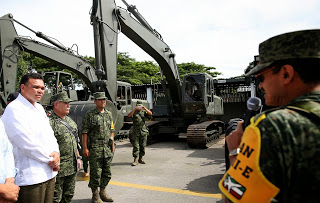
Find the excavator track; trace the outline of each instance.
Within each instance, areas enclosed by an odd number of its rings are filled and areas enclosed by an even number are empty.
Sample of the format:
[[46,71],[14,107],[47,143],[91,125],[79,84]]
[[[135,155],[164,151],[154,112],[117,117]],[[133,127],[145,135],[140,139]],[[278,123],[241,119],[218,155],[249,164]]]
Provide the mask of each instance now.
[[190,125],[187,130],[187,141],[190,147],[195,148],[207,148],[214,144],[214,140],[216,140],[223,134],[224,130],[224,124],[222,121],[216,120],[212,120],[214,121],[207,121]]

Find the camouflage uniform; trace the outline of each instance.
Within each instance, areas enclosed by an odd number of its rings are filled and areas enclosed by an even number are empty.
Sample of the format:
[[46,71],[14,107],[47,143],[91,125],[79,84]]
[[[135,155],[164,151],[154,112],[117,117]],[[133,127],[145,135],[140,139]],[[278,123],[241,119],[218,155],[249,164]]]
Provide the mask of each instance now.
[[[320,164],[320,130],[319,126],[320,122],[320,118],[316,119],[304,114],[285,108],[274,111],[270,111],[265,118],[257,125],[261,132],[261,145],[260,168],[267,179],[276,186],[281,189],[276,198],[279,202],[305,202],[303,201],[317,202],[318,197],[317,192],[319,188],[320,178],[320,174],[319,170]],[[295,99],[287,105],[290,105],[302,101],[314,101],[320,104],[320,92],[312,92]]]
[[[146,120],[148,115],[146,111],[144,110],[140,110],[142,111],[135,111],[133,115],[132,114],[133,126],[132,137],[133,153],[133,157],[143,157],[145,154],[145,149],[147,142],[147,137],[149,133],[145,123]],[[138,101],[137,104],[137,105],[141,105],[140,103],[142,102]]]
[[[318,78],[313,78],[309,76],[306,82],[312,85],[306,90],[308,93],[297,97],[289,102],[287,105],[266,111],[252,118],[249,126],[244,131],[239,148],[240,151],[237,156],[235,161],[219,183],[219,187],[224,194],[233,201],[238,202],[242,201],[261,202],[262,197],[267,202],[274,200],[278,202],[318,202],[318,197],[317,193],[319,189],[320,175],[319,169],[320,163],[320,91],[311,91],[318,87]],[[260,44],[259,49],[259,53],[260,63],[247,73],[246,76],[255,75],[261,73],[269,68],[275,67],[273,63],[283,60],[285,65],[288,59],[314,59],[319,63],[320,53],[320,30],[307,30],[283,34],[269,39]],[[299,74],[302,72],[312,74],[311,68],[319,69],[320,67],[306,66],[296,67],[305,69],[297,73]],[[290,95],[297,94],[302,91],[297,90]],[[300,75],[300,79],[304,80]],[[295,78],[291,80],[299,80]]]
[[147,137],[149,133],[147,128],[145,124],[145,121],[148,115],[145,110],[141,110],[141,111],[135,111],[132,117],[133,121],[132,144],[133,146],[133,157],[141,157],[145,155],[145,149],[147,142]]
[[82,134],[87,134],[89,138],[88,148],[90,152],[89,160],[90,168],[90,180],[88,186],[91,188],[101,187],[103,188],[107,186],[111,178],[111,163],[113,155],[109,142],[111,132],[114,132],[112,115],[110,111],[106,110],[102,113],[96,108],[95,108],[87,112],[83,120],[82,127]]
[[53,129],[56,138],[59,145],[60,155],[60,169],[56,178],[54,197],[54,202],[71,202],[74,195],[75,185],[76,181],[77,167],[77,144],[76,139],[72,133],[68,129],[65,125],[60,122],[60,119],[67,123],[71,126],[74,132],[78,132],[76,123],[69,117],[67,116],[63,120],[53,112],[50,117],[50,124]]

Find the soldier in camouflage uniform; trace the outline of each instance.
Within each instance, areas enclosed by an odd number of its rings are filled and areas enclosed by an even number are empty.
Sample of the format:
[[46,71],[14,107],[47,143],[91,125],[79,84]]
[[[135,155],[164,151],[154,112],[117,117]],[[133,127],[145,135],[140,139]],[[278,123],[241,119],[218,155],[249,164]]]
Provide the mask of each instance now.
[[259,45],[259,54],[260,63],[245,75],[254,75],[259,82],[259,88],[264,91],[265,103],[270,106],[276,106],[276,108],[263,112],[251,119],[251,124],[242,132],[242,122],[226,139],[230,153],[231,166],[219,184],[221,191],[231,200],[235,202],[268,202],[272,201],[285,202],[318,202],[318,196],[320,177],[320,100],[320,30],[305,30],[280,35],[269,39]]
[[[133,147],[133,153],[134,161],[131,166],[136,166],[138,163],[145,164],[145,160],[144,162],[143,157],[145,154],[145,149],[147,142],[147,137],[149,133],[147,128],[145,124],[146,119],[148,115],[151,116],[152,112],[143,106],[141,101],[137,101],[136,106],[128,115],[128,117],[132,117],[133,121],[132,143]],[[139,155],[139,160],[138,158]]]
[[[83,156],[88,157],[89,155],[90,173],[90,180],[88,185],[92,190],[92,201],[95,202],[103,202],[101,201],[113,202],[113,198],[106,193],[105,189],[109,182],[111,178],[111,162],[113,157],[114,149],[114,128],[112,116],[111,112],[105,109],[106,103],[106,97],[104,92],[98,92],[94,94],[96,107],[86,113],[82,123],[83,145]],[[91,138],[90,139],[90,143],[87,143],[87,137]],[[100,187],[100,194],[98,191],[98,187]]]
[[74,195],[76,181],[77,169],[80,169],[81,163],[80,157],[77,148],[77,140],[75,134],[77,137],[77,124],[69,117],[67,115],[69,112],[70,106],[69,102],[71,101],[65,91],[52,96],[51,101],[53,105],[53,113],[50,117],[50,124],[54,132],[56,138],[59,145],[60,155],[60,169],[56,178],[55,188],[54,195],[54,202],[57,203],[63,202],[64,203],[70,203]]

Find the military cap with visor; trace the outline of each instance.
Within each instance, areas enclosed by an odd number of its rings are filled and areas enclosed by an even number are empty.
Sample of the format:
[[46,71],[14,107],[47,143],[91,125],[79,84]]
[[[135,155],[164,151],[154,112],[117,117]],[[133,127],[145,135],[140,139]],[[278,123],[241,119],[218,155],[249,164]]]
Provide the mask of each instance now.
[[102,99],[106,99],[105,92],[95,92],[97,93],[93,93],[95,94],[93,95],[95,100]]
[[57,94],[52,96],[50,100],[51,100],[51,103],[58,101],[65,102],[69,102],[73,101],[68,97],[68,95],[66,91],[63,91]]
[[290,59],[305,58],[320,58],[320,29],[316,29],[312,30],[304,30],[292,32],[287,33],[275,36],[259,44],[259,64],[257,65],[246,74],[246,76],[255,75],[269,68],[277,61]]
[[136,105],[142,105],[142,101],[138,100],[136,103]]

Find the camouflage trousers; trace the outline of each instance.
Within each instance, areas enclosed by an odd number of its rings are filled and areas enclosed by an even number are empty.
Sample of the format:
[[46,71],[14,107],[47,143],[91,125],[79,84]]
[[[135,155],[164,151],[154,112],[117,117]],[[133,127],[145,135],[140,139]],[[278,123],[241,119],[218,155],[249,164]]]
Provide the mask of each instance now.
[[109,157],[103,158],[97,158],[89,157],[90,171],[90,178],[88,186],[91,188],[102,187],[106,187],[108,184],[111,178],[111,162],[113,158],[113,156]]
[[147,142],[147,134],[143,135],[139,134],[141,135],[138,135],[136,134],[132,136],[133,153],[133,157],[136,157],[141,156],[141,157],[145,155],[145,149]]
[[75,173],[73,174],[68,176],[60,177],[56,177],[55,189],[54,193],[54,197],[53,202],[56,203],[71,203],[72,199],[74,195],[76,181],[77,173]]

